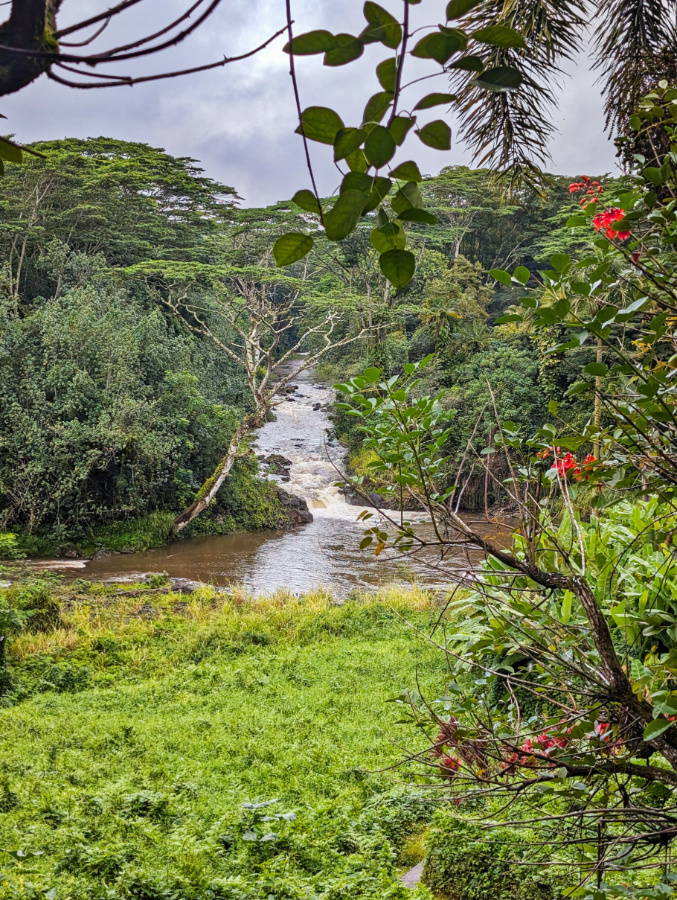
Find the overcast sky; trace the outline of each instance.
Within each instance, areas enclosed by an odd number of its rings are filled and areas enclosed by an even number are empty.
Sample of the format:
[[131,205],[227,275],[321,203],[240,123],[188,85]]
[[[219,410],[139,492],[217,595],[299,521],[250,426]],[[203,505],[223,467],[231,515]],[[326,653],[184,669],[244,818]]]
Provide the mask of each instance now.
[[[198,158],[209,176],[236,188],[247,206],[265,205],[290,197],[297,189],[309,186],[299,137],[293,134],[297,120],[283,39],[279,39],[257,57],[213,71],[176,80],[122,88],[88,91],[68,89],[43,78],[18,94],[3,99],[0,109],[8,118],[6,126],[20,141],[103,136],[145,142],[176,155]],[[146,74],[199,64],[252,49],[284,25],[284,0],[226,0],[208,23],[178,48],[115,70],[129,74]],[[586,58],[581,56],[564,79],[554,119],[559,131],[551,144],[551,171],[572,175],[615,171],[614,149],[604,136],[601,98]],[[336,109],[347,123],[357,124],[367,98],[379,89],[373,67],[390,53],[381,45],[370,45],[359,62],[340,68],[323,68],[321,56],[298,59],[302,105],[325,104]],[[293,0],[296,33],[323,27],[335,32],[359,33],[363,27],[362,0]],[[121,17],[93,47],[103,49],[151,32],[187,8],[190,0],[144,0]],[[448,154],[426,149],[413,135],[408,142],[412,153],[399,159],[415,157],[425,174],[435,174],[444,166],[472,161],[466,149],[456,142]],[[60,27],[108,9],[113,0],[63,0]],[[315,144],[314,157],[321,193],[330,194],[338,183],[329,148]],[[427,0],[411,9],[420,23],[443,21],[444,1]],[[446,90],[444,77],[428,82],[430,89]],[[418,63],[413,62],[408,77],[416,77]]]

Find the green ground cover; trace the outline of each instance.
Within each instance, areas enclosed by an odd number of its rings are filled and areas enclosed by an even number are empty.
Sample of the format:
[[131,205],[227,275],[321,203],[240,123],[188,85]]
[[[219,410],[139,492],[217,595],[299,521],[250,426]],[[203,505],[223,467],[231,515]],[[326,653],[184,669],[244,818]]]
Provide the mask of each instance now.
[[425,887],[408,892],[397,880],[403,868],[416,862],[420,835],[432,817],[431,802],[417,799],[396,771],[383,771],[403,755],[392,740],[398,708],[386,702],[419,679],[423,687],[441,683],[441,656],[404,623],[403,616],[425,628],[437,614],[426,595],[387,593],[335,606],[322,594],[257,601],[205,591],[190,598],[148,591],[131,595],[79,585],[54,591],[62,609],[57,627],[18,633],[8,651],[10,683],[0,710],[0,880],[0,898],[103,898],[245,900],[353,900],[430,897]]

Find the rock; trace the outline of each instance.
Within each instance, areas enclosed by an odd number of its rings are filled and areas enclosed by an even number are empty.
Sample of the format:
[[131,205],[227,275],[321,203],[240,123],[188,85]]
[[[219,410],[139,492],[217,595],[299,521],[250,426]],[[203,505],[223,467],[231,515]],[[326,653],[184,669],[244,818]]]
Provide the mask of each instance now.
[[314,412],[315,411],[318,411],[322,409],[322,404],[320,403],[315,403],[312,408]]
[[313,516],[308,508],[307,501],[303,498],[293,495],[282,489],[278,489],[278,497],[280,502],[287,510],[290,519],[295,526],[313,523]]
[[62,556],[66,559],[80,559],[81,555],[78,549],[73,545],[67,545],[63,550]]
[[196,590],[203,586],[201,582],[188,579],[178,578],[171,580],[171,588],[173,592],[184,594],[191,594]]
[[101,548],[94,553],[89,559],[92,561],[96,561],[106,559],[115,555],[114,552],[103,548]]

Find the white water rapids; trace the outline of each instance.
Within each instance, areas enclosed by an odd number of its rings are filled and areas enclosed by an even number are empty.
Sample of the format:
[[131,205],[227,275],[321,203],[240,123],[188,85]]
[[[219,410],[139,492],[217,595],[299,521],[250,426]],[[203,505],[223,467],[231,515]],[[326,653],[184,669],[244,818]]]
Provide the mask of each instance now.
[[[304,371],[295,378],[296,389],[275,408],[276,420],[268,423],[259,431],[254,443],[255,452],[262,458],[277,454],[290,461],[289,480],[280,484],[288,492],[304,498],[314,517],[314,522],[290,530],[254,532],[190,539],[142,553],[114,556],[89,562],[76,574],[89,579],[134,578],[143,573],[166,572],[172,577],[222,585],[242,585],[256,594],[267,594],[280,588],[299,593],[323,586],[339,597],[345,597],[352,589],[374,587],[393,582],[403,585],[418,583],[440,588],[447,582],[443,572],[426,564],[422,557],[412,562],[384,552],[377,560],[371,552],[358,550],[366,526],[357,520],[361,508],[348,504],[337,486],[345,460],[345,449],[337,442],[329,439],[331,424],[327,412],[334,398],[333,388],[316,381],[312,371]],[[464,559],[448,557],[445,567],[465,566]],[[429,563],[439,562],[432,552],[427,558]]]

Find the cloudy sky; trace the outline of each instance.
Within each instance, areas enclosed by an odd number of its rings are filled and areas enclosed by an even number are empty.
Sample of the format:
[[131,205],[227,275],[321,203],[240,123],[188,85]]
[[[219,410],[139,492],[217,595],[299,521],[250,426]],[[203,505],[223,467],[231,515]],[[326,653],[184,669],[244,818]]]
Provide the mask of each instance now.
[[[297,123],[287,56],[281,52],[284,40],[280,39],[255,58],[210,72],[174,80],[122,88],[87,91],[69,89],[43,78],[15,96],[4,98],[0,109],[8,118],[6,126],[21,141],[102,135],[152,144],[178,156],[198,158],[209,176],[236,188],[246,205],[265,205],[291,196],[297,189],[309,186],[299,137],[293,134]],[[195,65],[252,49],[284,25],[284,0],[223,0],[222,6],[199,31],[178,48],[115,70],[129,74],[150,74]],[[555,119],[558,132],[551,144],[552,171],[563,174],[601,173],[615,170],[614,152],[603,133],[600,95],[586,58],[578,58],[563,79]],[[357,123],[367,98],[379,89],[373,67],[390,53],[381,45],[371,45],[359,62],[340,68],[323,68],[321,56],[298,60],[302,105],[330,105],[349,123]],[[145,0],[124,14],[92,48],[103,49],[155,31],[189,6],[189,0]],[[356,33],[363,29],[362,0],[292,0],[296,33],[317,28]],[[467,150],[456,142],[448,154],[426,149],[412,136],[408,158],[415,157],[426,174],[435,174],[442,166],[472,162]],[[112,0],[64,0],[59,26],[97,14],[112,5]],[[314,159],[321,193],[331,193],[338,183],[329,148],[315,144]],[[443,0],[427,0],[412,9],[420,23],[443,21]],[[446,90],[445,78],[428,82],[431,89]],[[409,71],[410,79],[423,71],[414,60]],[[394,8],[392,0],[382,0],[386,6]]]

